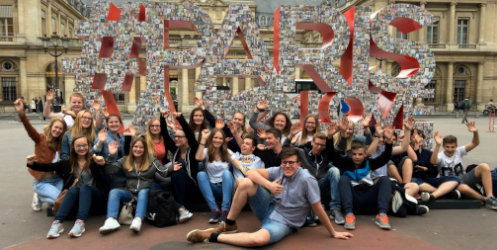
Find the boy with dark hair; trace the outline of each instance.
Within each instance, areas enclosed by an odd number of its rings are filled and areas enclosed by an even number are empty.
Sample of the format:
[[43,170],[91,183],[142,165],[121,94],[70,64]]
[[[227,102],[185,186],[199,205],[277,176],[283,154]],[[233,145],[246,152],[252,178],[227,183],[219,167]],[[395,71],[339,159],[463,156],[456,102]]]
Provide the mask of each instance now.
[[266,145],[266,149],[259,149],[258,147],[254,150],[254,154],[262,159],[266,168],[274,166],[279,166],[281,162],[280,156],[279,155],[282,150],[283,146],[281,143],[281,133],[278,129],[271,128],[264,133],[258,136],[262,139],[265,139]]
[[355,229],[355,220],[354,212],[359,213],[371,213],[378,212],[375,222],[382,229],[391,229],[387,214],[392,188],[390,180],[387,176],[381,176],[375,184],[371,176],[371,171],[379,168],[386,164],[389,160],[392,152],[393,130],[390,128],[385,128],[383,135],[385,139],[385,150],[381,155],[374,159],[367,158],[365,144],[359,141],[353,141],[351,145],[351,151],[348,157],[345,157],[336,152],[333,146],[333,136],[338,130],[337,125],[334,122],[328,129],[328,138],[326,142],[328,157],[344,174],[341,176],[339,184],[341,202],[346,214],[344,227],[350,230]]
[[345,223],[345,219],[341,211],[340,199],[338,185],[340,177],[340,172],[338,168],[332,166],[328,159],[325,151],[326,149],[326,134],[322,133],[316,133],[313,137],[312,141],[298,147],[304,151],[305,158],[307,159],[308,164],[303,164],[302,167],[308,170],[310,174],[318,180],[322,200],[330,200],[330,219],[334,219],[335,223],[340,225]]
[[[430,160],[431,164],[438,164],[440,169],[440,176],[457,177],[461,178],[461,183],[457,188],[461,193],[463,195],[469,198],[483,201],[486,208],[497,210],[497,199],[493,196],[492,179],[489,165],[486,163],[482,163],[467,173],[464,173],[462,159],[467,153],[479,145],[479,138],[478,129],[474,121],[466,123],[469,132],[473,132],[473,137],[472,141],[464,146],[457,147],[457,137],[450,135],[443,138],[436,131],[435,136],[436,145]],[[486,197],[483,196],[474,189],[478,183],[482,183],[486,196]],[[444,150],[442,152],[438,152],[442,144]]]
[[[349,233],[335,231],[321,204],[318,184],[315,178],[301,168],[298,158],[298,148],[285,148],[280,155],[282,160],[281,166],[264,169],[249,170],[246,178],[240,180],[234,196],[231,208],[226,221],[220,223],[218,227],[202,230],[192,230],[187,235],[187,240],[194,243],[202,242],[207,240],[211,242],[220,242],[245,247],[258,247],[275,243],[293,232],[304,224],[306,215],[311,207],[333,238],[348,239],[354,235]],[[238,231],[236,220],[247,201],[255,215],[262,223],[261,229],[252,233],[233,233]]]

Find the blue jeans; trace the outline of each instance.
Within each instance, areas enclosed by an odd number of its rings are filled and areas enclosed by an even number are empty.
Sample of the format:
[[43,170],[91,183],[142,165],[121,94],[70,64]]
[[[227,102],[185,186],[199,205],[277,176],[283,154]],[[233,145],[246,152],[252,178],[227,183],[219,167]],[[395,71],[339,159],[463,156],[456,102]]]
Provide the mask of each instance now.
[[357,190],[352,186],[350,177],[345,174],[341,176],[339,184],[343,208],[346,213],[369,214],[374,214],[375,212],[387,214],[391,193],[392,195],[392,187],[390,179],[386,176],[380,177],[376,184],[364,190]]
[[45,203],[53,204],[60,193],[63,187],[63,180],[59,177],[53,177],[51,178],[43,178],[40,180],[35,180],[33,184],[33,186],[34,192],[38,194],[39,198],[42,202],[47,202]]
[[283,238],[289,235],[295,231],[294,228],[287,225],[270,219],[269,217],[274,210],[274,206],[272,203],[271,193],[267,190],[258,184],[257,190],[255,195],[248,198],[248,202],[253,212],[256,216],[262,223],[261,227],[267,230],[270,235],[270,239],[268,244],[272,244],[279,241]]
[[55,220],[64,221],[76,203],[78,203],[78,207],[76,219],[80,219],[86,221],[90,212],[90,208],[97,209],[103,212],[105,208],[101,207],[105,205],[105,194],[101,191],[98,188],[86,185],[81,186],[76,186],[69,188],[55,216]]
[[216,202],[215,197],[222,198],[222,210],[229,211],[231,204],[232,195],[234,184],[234,179],[231,172],[229,170],[225,170],[222,175],[222,183],[211,183],[209,179],[208,175],[205,171],[198,172],[197,177],[199,188],[206,201],[208,205],[211,210],[220,210]]
[[[129,202],[133,198],[134,194],[130,191],[122,189],[112,189],[109,194],[108,204],[107,211],[107,218],[111,217],[117,219],[120,207],[121,201],[125,202]],[[137,199],[137,203],[136,208],[135,217],[139,217],[143,220],[144,219],[148,203],[148,197],[149,189],[142,189],[138,192]]]
[[340,178],[340,172],[338,168],[334,167],[330,167],[327,173],[323,178],[319,179],[318,183],[321,194],[323,200],[328,200],[328,198],[331,198],[329,205],[331,210],[334,209],[340,209],[341,207],[340,193],[338,185]]

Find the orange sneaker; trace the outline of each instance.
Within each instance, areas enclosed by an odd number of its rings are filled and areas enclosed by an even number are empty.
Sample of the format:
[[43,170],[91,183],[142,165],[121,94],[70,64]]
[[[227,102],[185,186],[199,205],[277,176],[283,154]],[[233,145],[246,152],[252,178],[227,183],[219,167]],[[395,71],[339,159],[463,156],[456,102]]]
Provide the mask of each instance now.
[[378,214],[376,217],[375,222],[380,228],[385,230],[389,230],[391,229],[391,225],[389,224],[389,220],[387,215],[383,214],[383,215]]
[[355,229],[355,225],[356,219],[354,215],[355,214],[347,214],[345,217],[345,221],[344,228],[348,230],[353,230]]

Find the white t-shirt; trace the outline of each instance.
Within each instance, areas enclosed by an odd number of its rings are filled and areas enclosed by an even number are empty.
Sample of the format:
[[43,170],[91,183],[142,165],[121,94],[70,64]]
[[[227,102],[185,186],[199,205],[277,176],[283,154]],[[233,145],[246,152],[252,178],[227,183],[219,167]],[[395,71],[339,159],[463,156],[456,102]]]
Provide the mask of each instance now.
[[461,146],[456,149],[456,150],[453,155],[453,156],[450,157],[446,156],[444,152],[442,151],[438,153],[438,164],[440,168],[440,176],[461,176],[464,174],[463,169],[462,157],[466,155],[467,153],[465,147],[466,146]]
[[[234,153],[234,158],[235,158],[242,163],[242,165],[250,169],[264,169],[265,167],[264,163],[259,157],[254,155],[254,154],[247,155],[243,155],[239,152]],[[238,168],[234,167],[234,171],[233,175],[234,175],[235,179],[240,178],[246,178]]]
[[71,128],[74,123],[74,119],[71,115],[67,115],[62,113],[60,113],[62,116],[62,118],[65,122],[67,126],[67,129]]
[[[229,162],[217,161],[209,162],[208,153],[208,149],[204,147],[205,163],[205,168],[208,175],[211,183],[221,183],[222,181],[222,174],[225,170],[229,170]],[[228,149],[229,156],[232,161],[234,159],[234,155],[232,151]]]

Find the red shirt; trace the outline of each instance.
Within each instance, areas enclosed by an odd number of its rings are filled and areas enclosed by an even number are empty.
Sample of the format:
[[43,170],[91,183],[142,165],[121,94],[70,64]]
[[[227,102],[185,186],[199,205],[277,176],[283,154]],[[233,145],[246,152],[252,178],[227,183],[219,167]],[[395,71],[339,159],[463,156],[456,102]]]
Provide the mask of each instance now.
[[156,155],[156,157],[161,163],[166,154],[165,145],[164,147],[164,142],[165,141],[161,140],[158,142],[154,142],[154,147]]

